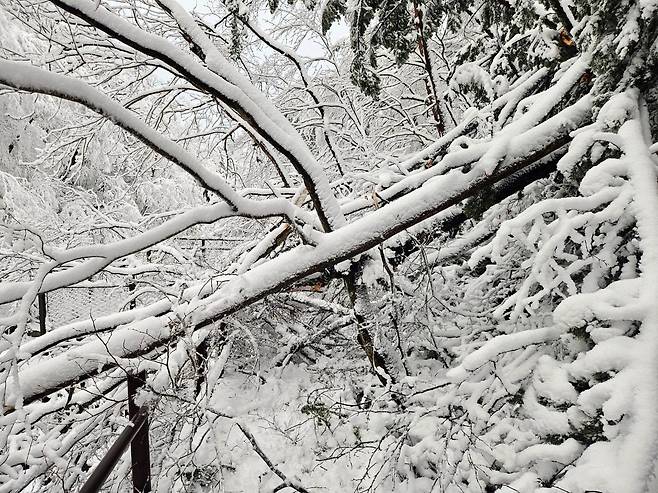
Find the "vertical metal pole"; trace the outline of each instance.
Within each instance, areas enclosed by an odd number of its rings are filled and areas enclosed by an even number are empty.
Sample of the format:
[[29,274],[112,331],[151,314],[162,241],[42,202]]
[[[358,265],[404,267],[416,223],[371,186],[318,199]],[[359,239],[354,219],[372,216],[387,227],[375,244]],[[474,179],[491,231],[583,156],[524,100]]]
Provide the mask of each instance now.
[[147,415],[147,408],[141,408],[140,413],[134,421],[132,425],[127,426],[110,448],[79,491],[79,493],[98,493],[123,454],[129,444],[144,425],[144,421]]
[[195,396],[198,396],[200,392],[207,373],[208,343],[208,338],[206,338],[196,347],[196,358],[197,362],[195,380]]
[[[132,295],[136,288],[136,284],[134,279],[135,278],[131,277],[127,286],[129,292]],[[131,310],[136,308],[136,302],[135,298],[131,298],[130,302],[129,303],[129,309],[132,309]]]
[[44,335],[46,332],[46,318],[47,314],[46,299],[46,293],[39,293],[38,296],[39,325],[40,327],[39,335]]
[[[131,443],[132,478],[133,482],[133,493],[146,493],[151,492],[150,451],[149,440],[149,422],[148,415],[145,415],[143,424],[135,436]],[[146,375],[143,371],[135,375],[130,374],[128,377],[129,417],[131,421],[137,420],[140,413],[140,408],[135,402],[135,397],[139,388],[144,385]]]
[[[147,493],[151,491],[150,453],[149,434],[149,422],[148,415],[135,402],[135,397],[140,387],[144,385],[146,377],[145,370],[136,374],[129,374],[127,379],[128,391],[128,397],[129,419],[134,422],[140,414],[145,414],[143,424],[131,442],[131,454],[133,489],[133,493]],[[136,288],[135,279],[131,277],[128,283],[128,290],[132,295]],[[136,309],[136,301],[133,297],[129,303],[129,309]]]

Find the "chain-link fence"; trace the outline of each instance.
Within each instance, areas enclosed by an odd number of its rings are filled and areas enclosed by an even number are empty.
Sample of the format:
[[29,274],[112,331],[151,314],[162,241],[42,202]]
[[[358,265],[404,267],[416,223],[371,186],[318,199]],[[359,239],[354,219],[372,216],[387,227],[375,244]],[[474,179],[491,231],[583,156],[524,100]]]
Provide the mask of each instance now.
[[[148,288],[140,292],[140,282],[136,282],[138,291],[131,291],[127,285],[118,280],[116,285],[106,286],[68,287],[55,290],[46,294],[46,327],[58,327],[82,319],[97,318],[128,309],[132,294],[136,295],[135,306],[141,306],[153,302],[163,296],[155,290],[148,293]],[[230,250],[237,243],[247,241],[244,237],[202,238],[182,237],[177,239],[181,250],[187,254],[211,265],[219,265],[226,251]],[[33,319],[38,322],[37,307],[35,302]]]
[[59,289],[48,293],[46,297],[46,308],[47,326],[52,327],[57,327],[79,319],[96,318],[126,309],[131,294],[127,286],[114,286],[112,287],[80,287]]

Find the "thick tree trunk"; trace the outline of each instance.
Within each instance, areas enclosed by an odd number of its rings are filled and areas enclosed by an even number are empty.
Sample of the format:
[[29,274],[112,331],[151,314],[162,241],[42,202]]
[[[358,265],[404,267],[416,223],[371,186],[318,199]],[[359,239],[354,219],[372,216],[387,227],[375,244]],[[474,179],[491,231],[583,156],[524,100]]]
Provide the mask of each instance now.
[[361,275],[362,267],[359,262],[353,262],[350,268],[350,272],[344,277],[344,281],[354,313],[357,324],[357,341],[365,353],[373,370],[382,384],[386,385],[390,383],[395,383],[395,379],[387,365],[385,360],[381,353],[375,348],[371,334],[368,320],[374,320],[374,311],[369,296],[367,286],[361,282]]

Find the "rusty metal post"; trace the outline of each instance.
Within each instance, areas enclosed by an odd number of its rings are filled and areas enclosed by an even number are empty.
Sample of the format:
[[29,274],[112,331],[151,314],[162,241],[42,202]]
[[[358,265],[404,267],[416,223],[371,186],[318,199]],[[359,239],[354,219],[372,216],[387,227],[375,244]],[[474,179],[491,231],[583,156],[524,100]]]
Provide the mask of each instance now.
[[[144,414],[144,422],[140,429],[131,442],[131,454],[133,489],[133,493],[147,493],[151,491],[150,455],[149,432],[149,424],[148,415]],[[129,420],[134,421],[143,410],[135,403],[135,398],[139,388],[144,385],[147,374],[143,371],[136,374],[129,374],[127,379],[128,391],[128,402]],[[136,284],[135,279],[131,276],[127,286],[130,294],[133,295],[136,288]],[[132,298],[129,303],[129,309],[135,309],[137,305],[135,298]]]
[[39,293],[38,296],[39,325],[40,328],[39,335],[44,335],[46,332],[46,318],[47,314],[46,297],[46,293]]
[[148,417],[147,408],[145,407],[140,409],[138,414],[133,421],[131,425],[127,426],[111,447],[85,483],[81,488],[79,493],[98,493],[128,446],[137,434],[143,429]]
[[139,388],[144,385],[146,376],[145,372],[143,371],[135,375],[130,374],[128,377],[128,389],[129,419],[134,422],[139,416],[143,414],[143,424],[138,431],[131,442],[131,450],[133,493],[147,493],[151,491],[150,453],[149,436],[149,422],[147,413],[135,403],[135,397]]

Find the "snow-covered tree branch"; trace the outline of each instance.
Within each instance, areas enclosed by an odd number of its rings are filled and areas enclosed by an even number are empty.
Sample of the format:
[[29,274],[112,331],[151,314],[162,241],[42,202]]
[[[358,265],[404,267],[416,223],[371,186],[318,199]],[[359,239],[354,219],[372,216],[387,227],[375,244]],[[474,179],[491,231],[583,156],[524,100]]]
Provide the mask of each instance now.
[[[0,394],[0,492],[78,490],[127,424],[127,401],[149,410],[150,478],[154,491],[521,492],[653,492],[658,486],[658,367],[658,145],[658,9],[649,1],[457,0],[283,2],[252,0],[89,0],[0,0]],[[124,455],[103,485],[108,492],[130,491],[130,456]],[[145,382],[136,397],[131,387],[136,375]]]

